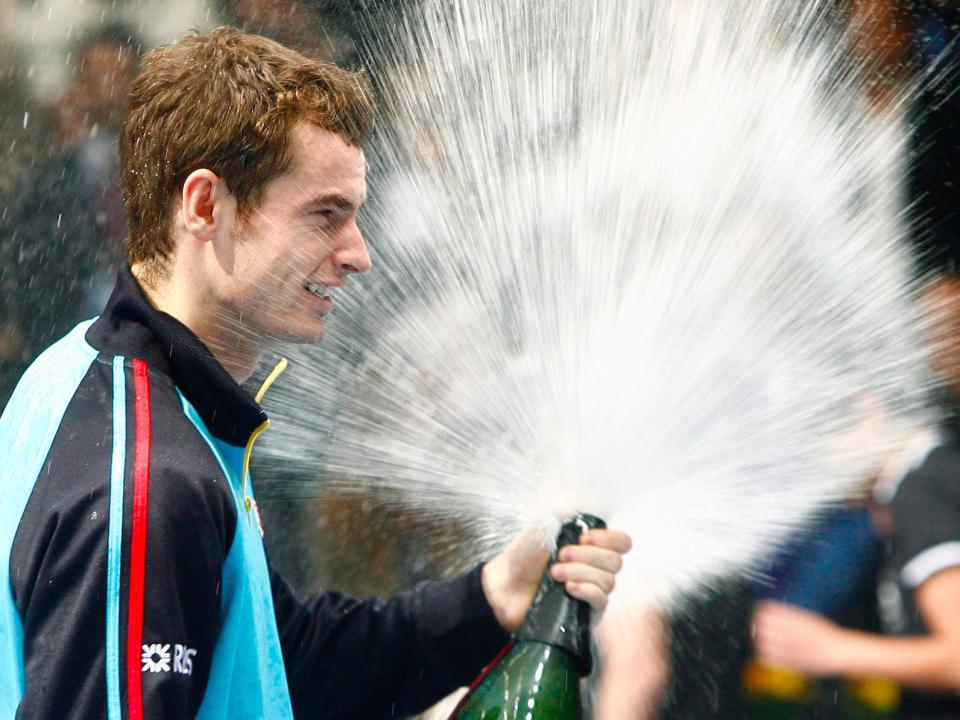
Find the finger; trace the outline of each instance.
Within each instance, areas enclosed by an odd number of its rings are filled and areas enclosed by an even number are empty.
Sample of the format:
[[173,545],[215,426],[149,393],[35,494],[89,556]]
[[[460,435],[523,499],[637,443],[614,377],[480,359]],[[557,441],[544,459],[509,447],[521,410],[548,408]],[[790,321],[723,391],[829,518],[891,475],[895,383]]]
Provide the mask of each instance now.
[[756,632],[752,639],[753,644],[759,654],[768,655],[775,654],[775,650],[780,644],[780,638],[774,633],[770,633],[761,629]]
[[789,616],[796,612],[796,608],[788,604],[770,600],[758,603],[756,613],[763,614],[773,617],[782,616]]
[[618,552],[604,548],[584,545],[572,545],[562,548],[559,554],[560,563],[579,563],[594,566],[613,573],[619,572],[623,565],[622,557]]
[[769,648],[771,644],[776,643],[776,635],[768,632],[762,628],[757,628],[752,635],[752,639],[754,646],[760,648],[760,647]]
[[753,616],[752,621],[752,625],[755,631],[769,624],[769,614],[764,610],[759,610]]
[[755,638],[773,638],[781,636],[784,626],[775,619],[767,617],[755,618],[752,627],[752,633]]
[[758,625],[766,625],[775,624],[783,619],[785,607],[777,604],[767,602],[758,606],[754,614],[753,619],[754,623]]
[[613,573],[593,566],[577,563],[558,563],[551,568],[551,577],[557,582],[573,582],[583,584],[593,584],[606,593],[610,593],[615,585],[615,577]]
[[628,552],[632,546],[632,542],[629,536],[625,533],[621,531],[605,529],[595,529],[585,532],[580,536],[579,541],[582,545],[592,545],[609,549],[622,554]]
[[564,584],[564,588],[568,594],[576,599],[587,602],[595,611],[602,612],[606,607],[608,603],[608,595],[596,585],[592,583],[584,583],[569,581]]

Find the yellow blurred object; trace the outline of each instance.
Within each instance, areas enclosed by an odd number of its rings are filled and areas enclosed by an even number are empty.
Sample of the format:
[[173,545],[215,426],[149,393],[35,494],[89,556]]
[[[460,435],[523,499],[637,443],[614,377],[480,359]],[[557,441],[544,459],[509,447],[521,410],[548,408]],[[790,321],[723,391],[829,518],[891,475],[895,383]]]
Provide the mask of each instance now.
[[811,680],[802,674],[788,669],[769,666],[753,661],[748,664],[744,671],[743,680],[744,689],[752,696],[762,696],[798,702],[808,702],[814,699],[816,695],[816,689]]
[[846,681],[845,686],[846,692],[873,710],[880,712],[890,712],[898,706],[900,701],[900,687],[889,679],[878,677],[867,677]]

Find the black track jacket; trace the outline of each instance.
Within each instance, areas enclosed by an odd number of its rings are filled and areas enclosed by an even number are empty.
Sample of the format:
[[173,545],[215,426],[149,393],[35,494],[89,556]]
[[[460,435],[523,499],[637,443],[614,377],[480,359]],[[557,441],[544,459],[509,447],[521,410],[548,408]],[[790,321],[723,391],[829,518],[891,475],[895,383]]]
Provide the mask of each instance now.
[[0,569],[9,579],[0,601],[0,716],[26,718],[203,719],[396,718],[420,710],[471,679],[508,639],[483,596],[479,568],[455,580],[425,585],[385,603],[325,592],[301,602],[268,564],[259,531],[252,489],[245,476],[245,448],[267,417],[192,332],[174,318],[150,307],[132,274],[125,269],[101,318],[82,324],[48,350],[25,372],[0,421]]

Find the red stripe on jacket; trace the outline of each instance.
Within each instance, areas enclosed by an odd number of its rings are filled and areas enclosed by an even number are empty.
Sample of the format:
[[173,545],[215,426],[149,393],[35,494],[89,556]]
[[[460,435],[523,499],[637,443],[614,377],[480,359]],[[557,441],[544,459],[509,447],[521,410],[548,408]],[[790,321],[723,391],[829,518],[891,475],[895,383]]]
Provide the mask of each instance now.
[[150,389],[148,369],[144,361],[134,358],[133,365],[136,427],[135,432],[133,503],[129,574],[128,616],[127,631],[127,678],[128,720],[143,720],[143,709],[141,655],[144,608],[145,562],[147,533],[151,431]]

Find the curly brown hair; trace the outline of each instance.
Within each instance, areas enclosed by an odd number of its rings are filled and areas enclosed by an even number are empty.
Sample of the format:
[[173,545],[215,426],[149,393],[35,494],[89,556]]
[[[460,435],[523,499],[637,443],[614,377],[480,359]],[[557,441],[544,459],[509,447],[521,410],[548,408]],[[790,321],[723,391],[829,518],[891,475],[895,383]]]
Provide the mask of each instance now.
[[128,260],[141,266],[141,278],[150,284],[164,276],[174,247],[171,230],[173,202],[189,173],[204,167],[218,174],[236,199],[241,220],[256,205],[266,184],[290,166],[290,128],[301,120],[338,134],[349,144],[360,146],[372,130],[374,111],[371,88],[365,75],[312,60],[268,38],[244,33],[232,27],[221,27],[205,34],[191,33],[175,44],[150,51],[144,58],[142,70],[133,83],[120,134],[121,177],[129,227]]

